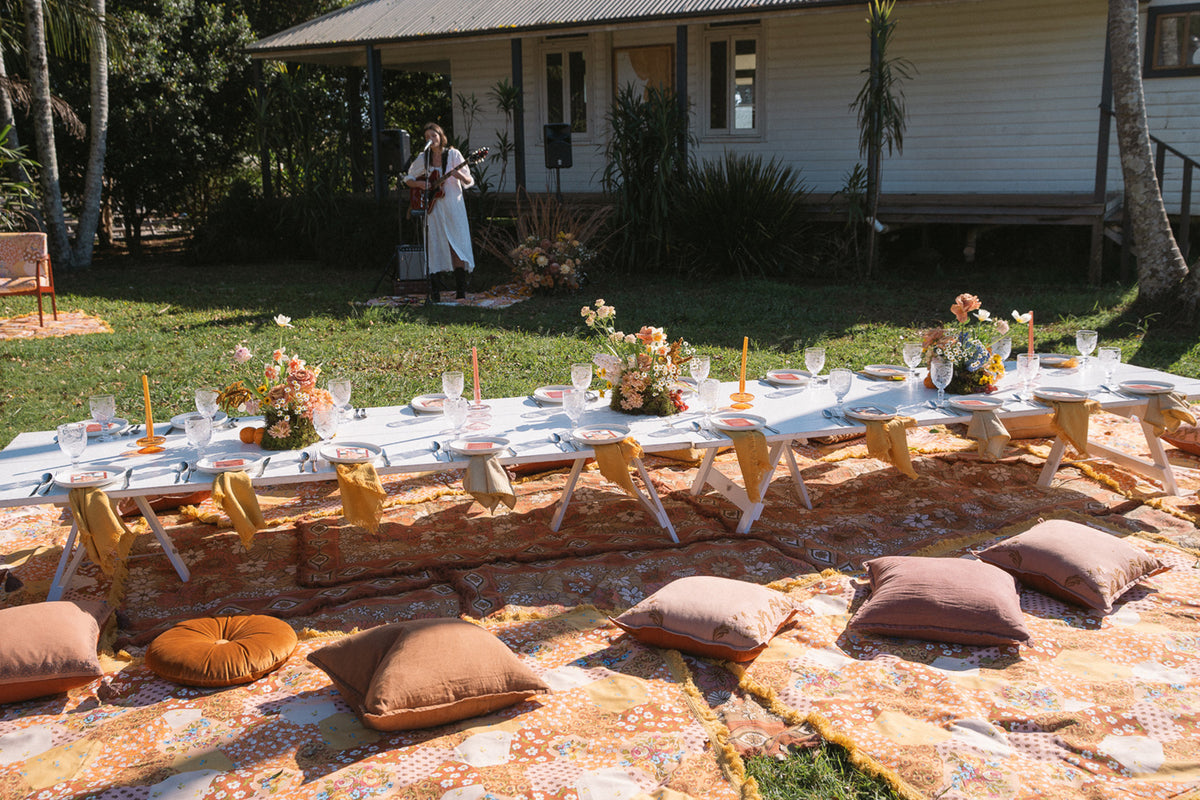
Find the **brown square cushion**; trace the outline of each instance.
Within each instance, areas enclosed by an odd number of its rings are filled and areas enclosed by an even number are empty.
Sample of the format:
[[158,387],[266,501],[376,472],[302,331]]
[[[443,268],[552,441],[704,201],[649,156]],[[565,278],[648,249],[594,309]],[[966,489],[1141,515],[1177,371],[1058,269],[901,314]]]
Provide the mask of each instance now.
[[0,704],[63,692],[88,683],[104,674],[96,655],[100,629],[98,618],[107,608],[101,603],[78,603],[66,601],[52,601],[0,609]]
[[430,727],[485,714],[549,692],[549,687],[535,676],[501,640],[481,627],[454,617],[396,622],[349,636],[312,652],[307,659],[326,673],[367,727],[387,731],[407,730]]
[[293,652],[297,644],[296,634],[288,624],[278,619],[262,615],[242,615],[200,618],[181,622],[158,636],[147,649],[145,660],[147,667],[164,679],[184,685],[203,687],[220,687],[249,683],[278,668]]
[[753,583],[712,576],[693,576],[675,580],[611,621],[641,641],[651,645],[739,662],[752,660],[767,647],[770,641],[798,612],[787,595]]
[[1108,613],[1116,600],[1140,580],[1166,568],[1155,558],[1134,545],[1094,528],[1067,520],[1049,520],[1039,523],[1029,530],[977,554],[980,559],[1008,571],[1029,586],[1059,599]]
[[1181,450],[1194,455],[1200,455],[1200,425],[1186,424],[1179,425],[1175,431],[1163,434],[1161,438]]
[[957,558],[937,558],[890,556],[866,562],[872,594],[849,622],[849,627],[863,632],[972,645],[998,645],[1028,641],[1029,634],[1024,624],[1015,578],[990,564]]

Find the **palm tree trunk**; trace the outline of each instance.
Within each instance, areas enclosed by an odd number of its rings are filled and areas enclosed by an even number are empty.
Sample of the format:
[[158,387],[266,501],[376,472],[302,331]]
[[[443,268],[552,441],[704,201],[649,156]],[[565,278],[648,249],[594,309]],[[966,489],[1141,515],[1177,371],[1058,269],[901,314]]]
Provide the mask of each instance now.
[[[18,148],[20,143],[15,123],[15,116],[11,97],[5,82],[8,77],[4,61],[3,44],[0,41],[0,131],[8,126],[9,130],[7,141],[9,147]],[[11,180],[32,185],[33,181],[22,164],[14,162],[8,165]],[[26,206],[26,212],[32,220],[37,229],[44,229],[43,219],[40,211],[35,202],[28,202]]]
[[1139,302],[1152,306],[1162,306],[1168,301],[1177,302],[1179,285],[1188,273],[1188,269],[1175,241],[1157,180],[1147,121],[1144,91],[1142,83],[1138,26],[1138,0],[1109,0],[1108,33],[1112,57],[1113,100],[1125,193],[1138,254]]
[[105,0],[91,0],[90,5],[100,23],[96,28],[90,47],[90,66],[91,112],[88,160],[83,187],[83,200],[73,252],[73,263],[79,267],[91,265],[97,226],[100,218],[108,122],[108,61]]
[[24,0],[23,4],[25,20],[26,52],[32,98],[31,114],[34,124],[35,141],[41,166],[40,183],[50,254],[56,265],[63,267],[72,266],[68,234],[65,222],[55,144],[44,20],[41,0]]

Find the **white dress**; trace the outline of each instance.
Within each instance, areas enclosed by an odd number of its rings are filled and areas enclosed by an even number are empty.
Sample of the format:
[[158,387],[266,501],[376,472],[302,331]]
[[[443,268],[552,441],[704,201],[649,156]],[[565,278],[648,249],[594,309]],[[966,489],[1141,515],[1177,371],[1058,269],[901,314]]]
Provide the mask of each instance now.
[[463,168],[453,177],[446,180],[442,185],[444,196],[437,198],[428,217],[428,261],[430,273],[452,271],[451,249],[465,264],[468,271],[474,270],[474,261],[470,233],[460,177],[464,181],[471,183],[470,169],[462,155],[455,147],[446,149],[446,169],[443,173],[439,164],[435,162],[431,150],[415,157],[406,176],[408,180],[422,180],[429,171],[436,169],[441,174],[448,174],[461,164]]

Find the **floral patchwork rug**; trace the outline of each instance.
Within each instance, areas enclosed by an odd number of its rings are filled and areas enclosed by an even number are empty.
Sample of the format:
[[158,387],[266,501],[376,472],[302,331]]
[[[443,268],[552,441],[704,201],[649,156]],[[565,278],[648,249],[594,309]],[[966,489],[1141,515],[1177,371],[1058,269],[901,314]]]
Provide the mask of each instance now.
[[[464,306],[495,309],[503,309],[528,299],[532,296],[532,291],[521,282],[499,285],[480,292],[467,292],[467,296],[461,299],[455,298],[453,291],[442,290],[439,305]],[[385,296],[373,298],[364,303],[369,307],[399,307],[424,305],[429,297],[427,292],[413,294]]]
[[103,319],[78,311],[59,311],[57,321],[50,310],[47,298],[44,314],[44,325],[40,325],[37,311],[11,318],[0,318],[0,340],[13,339],[48,338],[99,333],[113,333],[112,328]]

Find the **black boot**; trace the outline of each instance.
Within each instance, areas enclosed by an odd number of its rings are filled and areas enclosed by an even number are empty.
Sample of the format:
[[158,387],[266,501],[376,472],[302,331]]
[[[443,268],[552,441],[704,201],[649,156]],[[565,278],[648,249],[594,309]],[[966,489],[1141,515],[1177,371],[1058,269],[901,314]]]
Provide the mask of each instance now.
[[441,302],[439,283],[438,278],[436,273],[431,273],[429,277],[430,285],[430,291],[428,299],[428,303],[433,304]]
[[454,271],[456,299],[463,299],[466,297],[467,285],[467,269],[457,268]]

